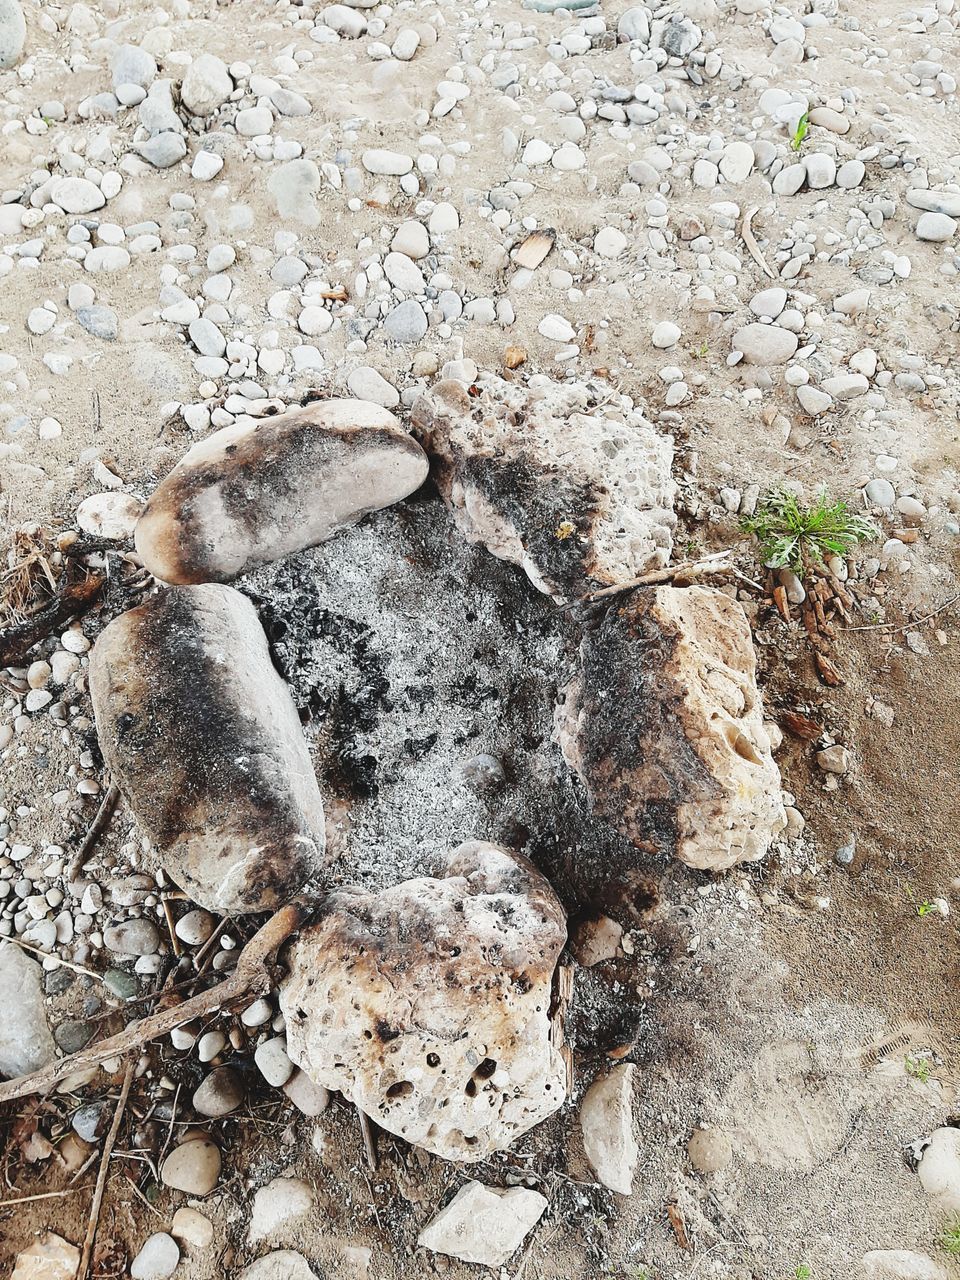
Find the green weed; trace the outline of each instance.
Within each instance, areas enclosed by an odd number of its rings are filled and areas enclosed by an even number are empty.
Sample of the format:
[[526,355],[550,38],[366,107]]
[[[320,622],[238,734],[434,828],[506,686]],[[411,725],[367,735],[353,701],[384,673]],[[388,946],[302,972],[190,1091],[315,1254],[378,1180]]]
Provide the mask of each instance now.
[[791,149],[798,153],[800,152],[808,131],[809,125],[809,116],[806,111],[799,119],[793,135],[790,142]]
[[795,494],[785,489],[776,489],[759,501],[755,513],[742,521],[742,528],[757,537],[761,561],[768,567],[793,569],[801,578],[832,555],[845,556],[860,542],[878,536],[880,531],[870,520],[852,513],[843,501],[834,502],[822,492],[810,506],[802,505]]

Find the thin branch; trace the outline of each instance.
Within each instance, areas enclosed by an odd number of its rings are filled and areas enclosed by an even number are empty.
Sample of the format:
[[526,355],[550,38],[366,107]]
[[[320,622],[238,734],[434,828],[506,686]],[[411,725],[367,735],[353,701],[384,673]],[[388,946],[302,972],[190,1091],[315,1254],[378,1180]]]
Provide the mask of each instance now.
[[310,908],[306,902],[295,900],[280,909],[263,925],[242,950],[233,974],[221,983],[178,1004],[163,1009],[129,1025],[120,1032],[36,1072],[0,1083],[0,1104],[50,1089],[64,1079],[98,1065],[108,1058],[122,1056],[192,1019],[205,1017],[218,1008],[254,994],[263,994],[269,989],[270,979],[265,963],[306,917]]
[[696,560],[690,560],[647,573],[631,581],[612,585],[588,594],[563,606],[561,611],[565,611],[579,604],[594,603],[614,595],[629,591],[641,586],[667,582],[678,576],[698,576],[728,571],[733,567],[727,562],[731,552],[727,550]]
[[8,1208],[19,1205],[48,1199],[61,1198],[89,1189],[89,1185],[84,1187],[71,1187],[58,1191],[36,1194],[0,1201],[0,1209]]
[[128,1060],[125,1070],[120,1094],[111,1125],[104,1144],[101,1160],[77,1273],[77,1280],[86,1280],[88,1272],[108,1174],[110,1157],[114,1147],[129,1094],[136,1064],[132,1057]]
[[108,788],[97,812],[78,850],[68,867],[66,879],[68,883],[77,879],[89,860],[98,841],[108,827],[115,811],[120,797],[119,787],[112,783]]
[[364,1149],[368,1165],[371,1172],[376,1172],[378,1165],[378,1158],[372,1123],[370,1118],[357,1106],[357,1113],[359,1120]]
[[852,627],[844,627],[840,629],[847,632],[863,632],[876,631],[891,634],[905,632],[930,620],[960,600],[960,593],[956,593],[936,609],[921,618],[902,624],[887,624],[883,623]]

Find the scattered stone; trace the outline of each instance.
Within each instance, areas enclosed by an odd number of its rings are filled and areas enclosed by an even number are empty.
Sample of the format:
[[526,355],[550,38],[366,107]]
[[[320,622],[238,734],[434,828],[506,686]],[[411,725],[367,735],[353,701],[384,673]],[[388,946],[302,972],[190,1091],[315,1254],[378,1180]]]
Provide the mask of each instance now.
[[52,202],[69,214],[84,214],[100,209],[106,202],[101,188],[86,178],[73,176],[56,180],[50,188],[49,197]]
[[586,1155],[601,1184],[622,1195],[631,1195],[633,1188],[633,1180],[639,1155],[639,1148],[633,1135],[632,1106],[635,1065],[623,1063],[600,1075],[587,1091],[580,1107],[580,1123]]
[[[80,1259],[80,1250],[64,1238],[48,1230],[39,1239],[17,1254],[10,1280],[76,1280]],[[0,8],[0,21],[2,21],[2,8]]]
[[173,1274],[180,1260],[180,1249],[172,1236],[165,1232],[158,1232],[150,1236],[130,1264],[130,1275],[133,1280],[163,1280]]
[[288,1080],[294,1069],[286,1051],[286,1043],[283,1037],[277,1037],[262,1042],[255,1051],[254,1058],[257,1066],[267,1083],[275,1087],[282,1087]]
[[601,413],[593,413],[579,392],[554,383],[532,392],[489,375],[478,382],[479,395],[468,394],[463,383],[441,382],[415,400],[412,424],[434,462],[434,480],[468,539],[482,542],[492,554],[521,566],[534,586],[560,600],[584,594],[593,587],[627,581],[668,562],[672,545],[675,485],[671,477],[672,439],[659,434],[627,401],[609,400]]
[[93,336],[105,341],[115,341],[118,335],[119,325],[117,314],[112,308],[101,305],[85,307],[78,307],[75,312],[77,320],[81,327]]
[[36,1071],[50,1064],[56,1057],[54,1040],[48,1025],[42,985],[43,971],[39,963],[14,944],[0,940],[0,1007],[5,1011],[0,1023],[0,1076],[13,1077]]
[[770,324],[750,323],[736,332],[733,338],[733,350],[740,352],[746,364],[771,366],[786,364],[795,354],[799,345],[798,335],[777,325]]
[[416,220],[406,220],[396,231],[391,242],[391,252],[402,254],[409,258],[417,260],[426,257],[430,250],[430,241],[427,229],[422,223]]
[[868,500],[872,505],[887,508],[892,507],[896,500],[896,490],[890,481],[881,477],[869,482],[865,487],[865,493]]
[[243,1269],[239,1276],[239,1280],[319,1280],[305,1258],[299,1253],[289,1250],[278,1250],[264,1256]]
[[210,1246],[214,1238],[214,1227],[211,1220],[194,1208],[181,1207],[174,1213],[171,1226],[171,1233],[181,1245],[186,1245],[190,1250],[203,1251]]
[[678,325],[668,321],[662,321],[655,326],[652,333],[652,344],[659,349],[664,349],[674,346],[680,339],[682,333]]
[[91,495],[79,504],[76,515],[78,527],[88,534],[113,540],[119,540],[131,538],[143,504],[129,495],[114,491]]
[[547,1199],[538,1192],[519,1187],[504,1190],[487,1187],[472,1179],[464,1185],[453,1199],[418,1235],[417,1245],[463,1261],[489,1267],[504,1266],[540,1219],[548,1205]]
[[278,1177],[255,1192],[247,1241],[252,1245],[274,1236],[287,1224],[310,1213],[314,1205],[314,1195],[309,1185],[300,1179],[285,1177]]
[[193,1094],[192,1105],[199,1114],[212,1118],[218,1118],[235,1110],[245,1101],[246,1092],[241,1077],[231,1067],[219,1067],[210,1072]]
[[425,481],[429,464],[422,450],[383,406],[350,399],[316,402],[249,426],[238,424],[220,430],[191,448],[149,499],[134,536],[138,552],[147,568],[162,580],[178,583],[228,581],[251,569],[318,543],[367,514],[404,499]]
[[694,1170],[707,1176],[720,1172],[729,1166],[733,1157],[732,1143],[728,1134],[723,1130],[711,1127],[702,1127],[695,1129],[687,1145],[687,1153]]
[[194,901],[218,913],[272,910],[285,901],[322,865],[325,839],[322,802],[297,713],[286,686],[273,667],[265,635],[250,601],[226,586],[207,584],[169,589],[119,616],[101,632],[90,662],[89,679],[100,745],[105,761],[144,833],[158,852],[167,871]]
[[921,215],[916,227],[916,234],[920,240],[937,243],[948,241],[953,238],[960,223],[955,219],[945,214],[937,212],[926,212]]
[[750,626],[740,606],[722,591],[695,586],[643,588],[624,598],[580,644],[581,673],[567,687],[556,720],[556,735],[566,760],[586,785],[593,812],[610,822],[642,850],[661,849],[693,867],[715,870],[762,858],[785,823],[779,776],[764,729]]
[[412,299],[407,299],[394,307],[383,322],[383,330],[386,337],[392,341],[405,345],[417,342],[425,336],[428,324],[426,315],[420,303]]
[[156,926],[150,921],[143,918],[134,918],[104,929],[104,945],[113,953],[142,956],[155,954],[159,947],[160,935]]
[[413,161],[411,157],[404,154],[382,149],[369,149],[364,151],[361,158],[363,166],[369,173],[376,175],[384,175],[401,176],[410,172],[413,167]]
[[302,930],[290,956],[289,974],[279,990],[290,1058],[318,1084],[339,1091],[386,1130],[443,1158],[473,1163],[505,1147],[557,1109],[565,1097],[565,1071],[559,1050],[551,1043],[548,1014],[553,971],[566,937],[563,909],[546,880],[524,858],[483,842],[470,842],[453,851],[443,879],[420,878],[374,893],[351,887],[327,895],[322,917]]
[[0,71],[14,67],[20,59],[26,41],[26,25],[21,5],[19,0],[0,0]]
[[136,151],[155,168],[162,169],[169,168],[184,158],[187,152],[187,145],[185,140],[179,133],[165,132],[133,145]]
[[173,1149],[164,1160],[160,1168],[161,1181],[167,1186],[194,1196],[206,1196],[218,1183],[221,1167],[221,1153],[210,1139],[198,1138],[183,1143]]
[[189,946],[200,946],[207,941],[213,932],[216,924],[215,918],[208,912],[201,909],[197,909],[188,912],[177,921],[175,928],[175,935]]
[[952,1127],[941,1127],[933,1132],[924,1148],[917,1170],[920,1181],[925,1191],[936,1200],[942,1209],[954,1213],[960,1211],[960,1130]]

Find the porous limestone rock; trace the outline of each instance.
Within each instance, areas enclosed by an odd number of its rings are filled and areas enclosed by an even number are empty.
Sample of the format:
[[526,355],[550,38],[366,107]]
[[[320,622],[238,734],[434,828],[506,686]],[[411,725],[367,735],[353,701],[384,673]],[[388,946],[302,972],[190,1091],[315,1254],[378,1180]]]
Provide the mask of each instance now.
[[488,1187],[472,1179],[464,1185],[454,1198],[418,1235],[418,1245],[463,1261],[490,1267],[503,1266],[537,1223],[548,1205],[547,1199],[538,1192],[519,1187],[504,1190]]
[[0,939],[0,1008],[4,1009],[0,1023],[0,1076],[12,1077],[36,1071],[53,1062],[56,1056],[56,1048],[48,1023],[43,993],[43,971],[39,963],[13,943]]
[[676,486],[671,476],[673,443],[620,398],[597,406],[585,384],[525,387],[490,376],[479,382],[480,395],[469,394],[465,385],[448,379],[418,396],[411,419],[433,462],[436,481],[459,526],[471,541],[482,543],[494,555],[521,566],[536,588],[562,601],[595,587],[629,580],[666,564],[671,553]]
[[157,850],[166,870],[197,904],[221,913],[273,910],[294,894],[323,864],[324,822],[322,801],[294,703],[286,685],[272,665],[266,638],[251,602],[230,587],[210,585],[171,588],[119,616],[104,629],[90,658],[89,680],[101,748],[106,763],[144,833]]
[[708,587],[640,588],[608,611],[601,627],[587,633],[580,648],[580,672],[568,685],[556,719],[556,736],[567,762],[585,783],[593,811],[611,823],[641,850],[667,852],[696,868],[717,870],[763,857],[774,835],[786,825],[779,774],[765,733],[749,623],[740,605],[722,592]]
[[608,1188],[623,1195],[631,1195],[633,1187],[633,1179],[639,1154],[639,1148],[633,1134],[632,1115],[633,1084],[636,1067],[630,1063],[622,1063],[597,1078],[587,1091],[581,1104],[580,1123],[586,1155],[599,1181]]
[[169,583],[227,582],[252,569],[317,544],[368,513],[400,501],[424,483],[429,462],[418,444],[404,431],[392,413],[377,404],[347,399],[318,402],[270,418],[227,426],[195,444],[163,480],[146,505],[135,532],[136,549],[150,573]]
[[473,1163],[508,1145],[563,1104],[566,1074],[559,1049],[550,1042],[551,981],[566,935],[564,910],[546,879],[523,857],[484,842],[467,842],[452,852],[443,878],[418,878],[374,893],[352,886],[326,896],[317,922],[304,929],[292,949],[289,974],[280,991],[290,1056],[316,1083],[340,1092],[385,1129],[441,1157]]

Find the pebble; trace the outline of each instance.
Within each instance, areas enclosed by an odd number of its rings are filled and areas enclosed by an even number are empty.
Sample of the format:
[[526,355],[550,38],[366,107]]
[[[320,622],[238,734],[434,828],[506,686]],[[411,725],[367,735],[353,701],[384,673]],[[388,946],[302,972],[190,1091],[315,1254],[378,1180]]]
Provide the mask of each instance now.
[[807,184],[812,189],[823,189],[833,186],[836,179],[837,169],[835,160],[829,155],[822,153],[815,153],[806,157],[804,164]]
[[245,1098],[245,1090],[240,1076],[230,1067],[217,1067],[207,1076],[194,1093],[192,1101],[194,1109],[202,1115],[212,1118],[218,1118],[235,1110],[242,1105]]
[[85,178],[74,176],[56,180],[50,188],[49,196],[52,201],[67,213],[74,214],[88,213],[101,208],[106,202],[101,188],[93,182]]
[[734,350],[742,353],[745,362],[749,364],[772,366],[786,364],[795,354],[799,345],[799,340],[796,335],[777,325],[766,325],[758,323],[749,323],[734,334],[732,345]]
[[421,304],[411,298],[400,303],[389,312],[383,323],[384,334],[389,339],[397,343],[407,345],[417,342],[426,335],[428,324],[426,315]]
[[194,1196],[205,1196],[218,1184],[221,1167],[221,1155],[217,1146],[208,1138],[196,1138],[185,1142],[173,1148],[160,1165],[160,1177],[164,1185]]
[[227,1043],[227,1039],[223,1032],[216,1029],[203,1034],[197,1044],[198,1056],[201,1062],[209,1062],[222,1052]]
[[396,388],[376,370],[369,366],[358,366],[348,375],[347,386],[351,394],[361,400],[369,401],[389,409],[395,408],[400,402],[400,395]]
[[413,161],[410,156],[400,153],[382,149],[369,149],[364,151],[361,158],[363,166],[369,173],[376,175],[385,175],[401,176],[410,172],[413,167]]
[[603,258],[617,258],[628,245],[627,237],[616,227],[606,227],[596,234],[594,242],[594,251]]
[[430,237],[426,227],[418,220],[407,220],[398,227],[391,241],[391,251],[395,254],[401,254],[415,260],[425,258],[430,250]]
[[254,1061],[267,1083],[275,1087],[282,1087],[293,1073],[293,1066],[286,1052],[286,1042],[284,1038],[278,1037],[262,1042],[254,1052]]
[[538,323],[538,332],[544,337],[552,341],[564,343],[572,342],[576,336],[576,331],[567,319],[557,314],[548,314]]
[[188,912],[177,921],[175,928],[175,934],[182,941],[191,946],[200,946],[207,941],[213,932],[216,924],[214,916],[202,909],[195,909]]
[[883,477],[871,480],[865,487],[865,494],[871,505],[887,508],[892,507],[896,499],[896,492],[891,482]]
[[674,323],[669,321],[661,321],[653,329],[651,339],[654,347],[661,349],[666,349],[675,345],[681,337],[681,328]]
[[111,307],[101,305],[78,307],[75,311],[76,318],[81,327],[93,336],[105,341],[115,341],[118,335],[119,323],[117,314]]
[[687,1151],[691,1164],[696,1171],[707,1176],[723,1171],[732,1162],[733,1152],[730,1136],[723,1130],[711,1127],[702,1127],[694,1130],[688,1142]]
[[172,1218],[170,1232],[177,1241],[191,1250],[202,1251],[206,1249],[214,1242],[214,1226],[210,1219],[196,1209],[184,1206],[177,1209]]
[[213,114],[224,104],[233,92],[234,85],[225,63],[218,57],[209,53],[201,53],[192,59],[183,80],[181,88],[181,98],[183,105],[195,116],[207,116]]
[[781,287],[772,287],[760,291],[751,298],[749,305],[755,315],[773,320],[777,318],[785,308],[787,300],[787,291]]
[[106,928],[103,935],[105,946],[115,953],[141,956],[154,954],[159,948],[160,935],[156,926],[150,921],[143,918],[136,918]]
[[310,1214],[314,1207],[314,1194],[309,1184],[299,1178],[278,1177],[255,1192],[247,1240],[252,1244],[274,1236],[290,1222]]
[[916,228],[916,235],[920,240],[937,243],[945,242],[953,238],[960,223],[955,219],[946,214],[937,212],[926,212],[920,215]]
[[163,1280],[173,1274],[180,1262],[180,1253],[178,1245],[171,1235],[165,1232],[157,1232],[149,1237],[130,1264],[130,1275],[133,1280]]

